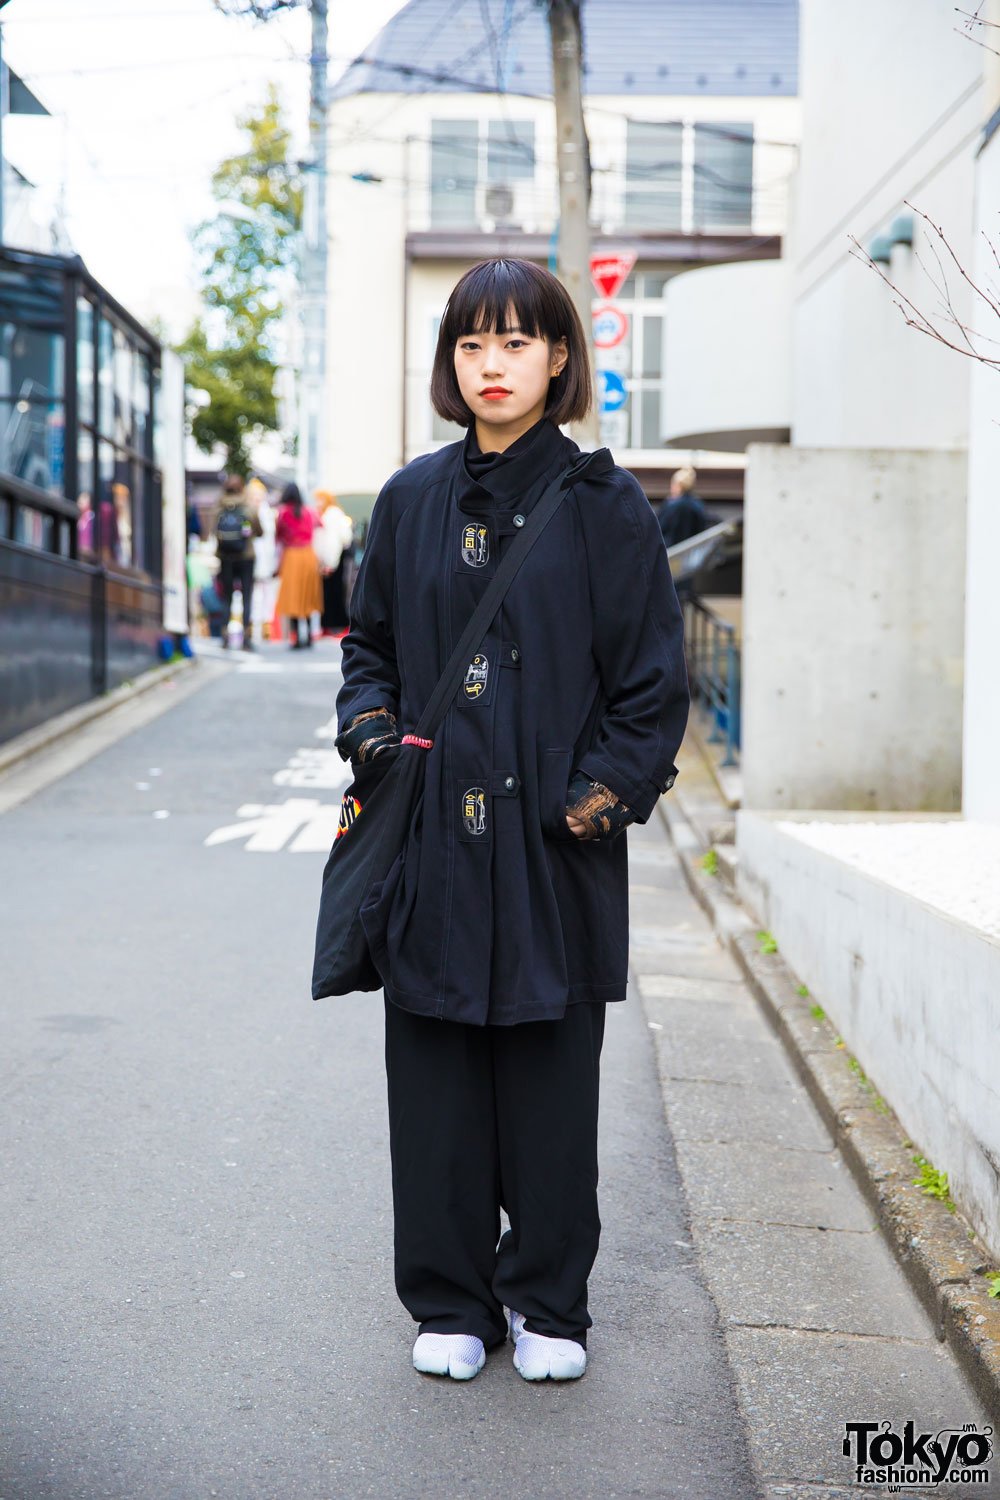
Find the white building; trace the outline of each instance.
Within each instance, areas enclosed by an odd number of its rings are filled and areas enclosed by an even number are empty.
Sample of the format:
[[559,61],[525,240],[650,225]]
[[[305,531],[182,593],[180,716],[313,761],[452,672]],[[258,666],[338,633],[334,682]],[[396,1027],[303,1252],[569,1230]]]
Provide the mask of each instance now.
[[[553,252],[558,201],[548,28],[543,8],[500,0],[409,0],[338,84],[330,107],[328,388],[322,444],[324,481],[361,510],[396,467],[459,433],[433,416],[427,393],[438,319],[453,283],[473,262],[500,253],[548,262]],[[703,495],[741,498],[744,456],[732,433],[688,426],[692,439],[681,451],[664,447],[686,422],[683,377],[668,382],[670,337],[667,290],[673,276],[692,267],[726,263],[745,273],[746,296],[769,298],[786,223],[788,186],[799,134],[796,0],[705,0],[697,7],[666,0],[589,0],[585,6],[586,110],[593,169],[594,248],[634,249],[638,264],[618,300],[628,319],[628,336],[598,362],[625,376],[627,405],[606,417],[603,436],[655,497],[665,495],[672,470],[689,459],[698,465]],[[787,436],[787,361],[776,351],[758,360],[759,410],[745,438]],[[712,355],[720,381],[734,353],[724,347]]]
[[[959,13],[933,0],[812,0],[804,8],[799,72],[804,129],[786,260],[791,333],[790,375],[791,445],[748,445],[744,559],[743,806],[736,821],[740,892],[924,1155],[949,1174],[954,1195],[996,1254],[1000,1254],[1000,1121],[995,1104],[1000,1058],[1000,785],[998,776],[1000,595],[995,576],[1000,547],[1000,404],[997,371],[908,326],[902,314],[997,360],[996,256],[1000,251],[1000,74],[992,30],[962,35]],[[707,423],[737,420],[731,391],[696,390]],[[854,252],[853,240],[870,250],[882,276]],[[1000,23],[1000,5],[979,7],[983,22]],[[727,269],[684,277],[692,288]]]

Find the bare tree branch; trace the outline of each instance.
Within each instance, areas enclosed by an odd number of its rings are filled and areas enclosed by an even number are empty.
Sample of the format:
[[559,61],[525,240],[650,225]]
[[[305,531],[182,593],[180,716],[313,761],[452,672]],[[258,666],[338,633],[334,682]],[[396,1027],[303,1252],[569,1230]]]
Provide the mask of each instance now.
[[936,225],[925,212],[919,209],[908,200],[903,199],[904,203],[922,218],[937,234],[963,278],[976,294],[984,300],[996,316],[1000,318],[1000,305],[992,299],[976,284],[963,267],[940,225]]
[[962,11],[961,7],[955,7],[956,13],[967,17],[969,21],[977,25],[1000,29],[1000,23],[987,20],[981,17],[979,13],[982,8],[982,0],[980,4],[977,8],[975,12]]
[[994,54],[1000,56],[1000,51],[978,38],[970,35],[966,30],[957,27],[952,29],[959,35],[973,43]]
[[[941,330],[885,273],[853,235],[849,237],[858,254],[852,252],[852,258],[858,259],[876,273],[893,294],[894,305],[899,308],[906,325],[924,334],[945,347],[975,360],[1000,373],[1000,357],[992,357],[976,349],[973,338],[996,344],[998,340],[968,328],[951,312],[948,319],[959,331],[964,343],[957,342]],[[1000,309],[967,276],[942,233],[938,230],[942,240],[952,255],[966,279],[984,299],[996,315],[1000,318]],[[950,309],[952,300],[948,295],[948,304]],[[931,222],[922,212],[920,216]]]

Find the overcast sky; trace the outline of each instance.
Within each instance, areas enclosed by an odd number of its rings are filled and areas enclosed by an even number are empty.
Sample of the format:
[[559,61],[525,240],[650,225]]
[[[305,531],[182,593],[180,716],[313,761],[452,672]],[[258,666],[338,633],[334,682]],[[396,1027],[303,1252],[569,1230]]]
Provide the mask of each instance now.
[[[209,182],[214,165],[237,147],[236,116],[262,98],[269,80],[277,83],[303,150],[307,126],[309,21],[306,7],[262,25],[226,18],[207,0],[13,0],[2,10],[3,54],[51,112],[52,118],[10,117],[4,143],[11,161],[56,204],[62,192],[72,242],[93,273],[123,303],[144,320],[159,314],[172,334],[181,335],[195,307],[189,229],[212,211]],[[401,8],[401,0],[329,0],[331,77],[363,49],[387,18]]]

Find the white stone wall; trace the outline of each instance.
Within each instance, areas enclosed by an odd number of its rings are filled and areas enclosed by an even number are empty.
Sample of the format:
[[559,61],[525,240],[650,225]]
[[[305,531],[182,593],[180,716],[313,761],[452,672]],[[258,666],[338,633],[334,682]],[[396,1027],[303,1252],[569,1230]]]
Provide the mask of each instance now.
[[[800,84],[803,114],[801,166],[795,187],[789,251],[794,270],[794,388],[792,441],[803,446],[962,447],[967,442],[969,369],[965,362],[906,325],[888,290],[872,270],[851,256],[850,235],[867,247],[911,201],[940,224],[964,265],[970,261],[974,228],[970,212],[975,154],[982,117],[982,48],[956,33],[957,13],[935,0],[812,0],[802,7]],[[887,274],[925,313],[937,312],[942,297],[931,278],[940,279],[928,230],[917,218],[914,247],[896,246]],[[951,266],[947,278],[959,317],[967,316],[970,301],[960,274]]]
[[960,806],[965,547],[965,457],[961,452],[813,449],[753,444],[748,451],[744,563],[743,732],[744,807],[951,810]]
[[[968,484],[968,531],[965,712],[964,719],[964,810],[967,817],[1000,823],[1000,686],[1000,501],[997,482],[1000,475],[1000,376],[996,369],[970,361],[971,409]],[[977,161],[976,222],[998,251],[1000,246],[1000,132],[993,135]],[[996,266],[990,246],[980,234],[972,269],[977,282],[988,289],[996,285]],[[1000,338],[1000,319],[981,301],[976,308],[973,326],[994,338]],[[981,346],[995,359],[997,344]]]
[[740,896],[759,922],[775,936],[780,953],[823,1009],[880,1094],[889,1102],[919,1152],[948,1174],[953,1194],[995,1256],[1000,1257],[1000,1112],[997,1091],[1000,1074],[1000,941],[797,837],[788,817],[743,811],[736,817]]

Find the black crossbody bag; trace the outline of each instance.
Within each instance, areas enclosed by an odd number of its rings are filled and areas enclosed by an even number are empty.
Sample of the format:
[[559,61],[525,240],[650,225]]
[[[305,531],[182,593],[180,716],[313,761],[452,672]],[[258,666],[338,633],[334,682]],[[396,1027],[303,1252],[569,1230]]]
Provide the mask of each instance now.
[[577,459],[549,485],[505,555],[463,633],[427,703],[415,730],[398,745],[388,747],[369,763],[357,766],[355,779],[344,798],[340,826],[324,869],[316,936],[312,982],[312,999],[379,989],[384,982],[371,954],[370,932],[365,929],[362,908],[371,909],[371,897],[402,850],[422,798],[426,750],[431,744],[465,677],[468,665],[493,621],[522,563],[561,503]]

